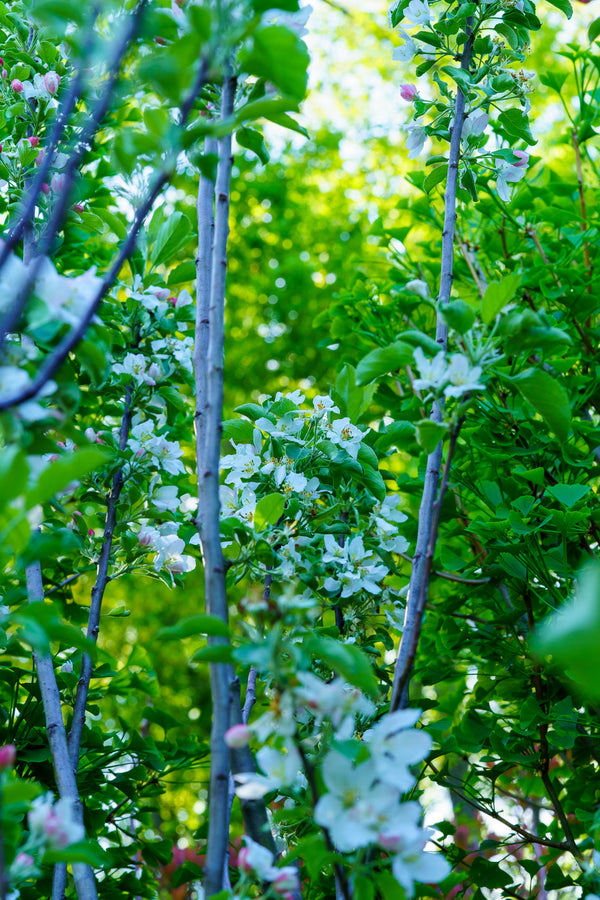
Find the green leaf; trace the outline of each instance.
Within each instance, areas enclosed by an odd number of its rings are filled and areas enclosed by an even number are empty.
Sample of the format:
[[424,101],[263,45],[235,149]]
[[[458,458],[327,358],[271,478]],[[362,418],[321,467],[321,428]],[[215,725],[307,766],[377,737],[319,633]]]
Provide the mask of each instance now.
[[576,504],[591,491],[590,485],[572,484],[558,484],[553,486],[547,487],[547,492],[559,502],[569,509]]
[[393,422],[386,426],[382,426],[386,429],[380,432],[375,444],[376,449],[382,454],[393,445],[397,446],[401,451],[409,445],[413,443],[415,439],[415,427],[413,423],[401,421],[403,422]]
[[167,221],[163,222],[159,228],[151,251],[150,258],[153,265],[159,264],[167,264],[190,238],[193,233],[191,223],[183,213],[176,211],[170,215]]
[[76,22],[79,26],[83,24],[86,10],[86,6],[77,0],[34,0],[29,15],[43,25],[60,26],[64,29],[68,21]]
[[522,394],[544,419],[550,429],[562,443],[567,440],[571,425],[571,416],[568,396],[564,388],[546,372],[540,369],[529,369],[511,379]]
[[235,409],[235,412],[245,416],[254,421],[262,417],[269,417],[268,413],[263,407],[253,403],[248,403],[240,406]]
[[335,639],[313,633],[304,639],[304,645],[308,651],[338,673],[347,681],[374,698],[379,697],[379,689],[378,682],[368,658],[356,645],[341,643]]
[[572,17],[573,11],[572,4],[567,0],[549,0],[550,3],[564,13],[568,20]]
[[[557,93],[560,94],[567,78],[567,74],[549,69],[540,70],[538,74],[539,81],[545,86],[549,87]],[[600,23],[600,20],[596,20],[590,27],[588,34],[596,23]]]
[[283,93],[298,101],[302,100],[306,92],[309,57],[308,51],[303,41],[287,27],[279,25],[268,25],[259,28],[254,32],[250,47],[240,52],[239,62],[243,70],[250,74],[262,77],[271,82]]
[[262,531],[269,525],[276,525],[284,510],[285,500],[282,494],[276,493],[271,493],[257,502],[254,517],[254,523],[255,527],[258,531]]
[[21,448],[16,444],[10,447],[4,447],[0,455],[0,496],[3,504],[16,497],[23,491],[29,476],[29,467]]
[[196,651],[190,660],[196,662],[219,663],[226,663],[228,664],[233,662],[234,656],[231,646],[228,644],[217,644],[203,647]]
[[467,303],[460,299],[456,299],[439,308],[441,315],[448,325],[460,334],[463,334],[470,330],[475,320],[475,313],[472,307]]
[[212,615],[199,613],[188,617],[182,618],[177,624],[160,629],[156,635],[156,640],[179,640],[190,636],[199,634],[223,637],[229,637],[230,632],[228,626],[220,619]]
[[274,113],[264,116],[270,121],[282,127],[300,134],[306,137],[310,137],[308,130],[298,123],[295,119],[283,112],[279,113],[272,112]]
[[334,398],[340,406],[342,414],[348,416],[352,422],[357,422],[365,411],[370,407],[377,385],[373,384],[363,387],[357,385],[356,371],[351,365],[345,365],[338,376],[335,387]]
[[466,70],[458,67],[450,66],[441,67],[441,71],[450,76],[465,93],[469,91],[472,84],[470,75]]
[[556,664],[566,671],[567,675],[578,684],[581,692],[597,700],[600,696],[600,564],[596,561],[584,569],[579,575],[573,597],[539,626],[530,641],[530,647],[535,654],[542,657],[550,655]]
[[509,138],[515,138],[523,140],[529,145],[533,145],[538,142],[532,137],[527,117],[521,110],[514,107],[505,110],[499,115],[498,120],[499,125],[503,128]]
[[397,341],[389,346],[373,350],[359,362],[356,368],[356,385],[362,385],[380,376],[396,370],[413,362],[413,350],[409,345],[401,341]]
[[481,302],[481,315],[484,323],[489,324],[493,321],[500,310],[513,299],[520,283],[522,276],[518,273],[512,273],[504,278],[499,282],[491,282],[487,287]]
[[67,453],[48,465],[46,469],[41,473],[35,486],[26,493],[26,504],[28,509],[52,499],[58,493],[66,488],[71,482],[79,480],[86,475],[105,464],[110,456],[110,450],[94,446]]
[[110,866],[110,857],[106,851],[101,848],[97,841],[87,840],[73,844],[61,850],[47,850],[44,854],[43,863],[53,864],[61,862],[80,863],[85,863],[96,868],[104,868]]
[[[591,43],[596,40],[600,34],[600,18],[597,18],[592,22],[588,28],[588,38]],[[566,80],[566,74],[565,77]]]
[[495,863],[488,860],[482,857],[475,857],[470,867],[469,873],[471,881],[480,887],[492,889],[504,887],[512,882],[512,877],[503,870]]
[[244,126],[236,131],[235,136],[237,141],[240,146],[249,150],[256,154],[263,164],[268,164],[270,157],[263,136],[260,132],[249,127]]
[[517,50],[519,46],[519,39],[517,34],[509,25],[504,22],[500,22],[495,27],[495,31],[503,37],[504,37],[509,45],[513,50]]
[[423,189],[426,193],[430,193],[433,188],[434,187],[445,179],[447,172],[447,166],[442,165],[435,168],[427,174],[423,182]]
[[448,423],[439,423],[435,422],[430,419],[423,419],[416,425],[416,433],[417,441],[422,448],[429,454],[433,452],[440,441],[444,439],[449,433],[449,427]]
[[252,443],[254,431],[254,425],[246,419],[230,419],[223,422],[222,440],[232,440],[239,443]]

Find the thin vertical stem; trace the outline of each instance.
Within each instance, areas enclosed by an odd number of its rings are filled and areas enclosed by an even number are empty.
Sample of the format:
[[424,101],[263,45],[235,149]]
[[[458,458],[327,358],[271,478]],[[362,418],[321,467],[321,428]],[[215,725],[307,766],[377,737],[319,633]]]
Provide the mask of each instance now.
[[[575,153],[576,169],[581,215],[581,229],[583,233],[587,230],[587,214],[584,190],[582,164],[579,142],[576,128],[572,128],[572,141]],[[585,241],[583,248],[584,262],[587,276],[591,277],[591,261],[588,241]],[[591,293],[592,287],[588,283],[587,288],[588,293]]]
[[[117,522],[117,508],[124,481],[123,467],[121,467],[114,473],[111,491],[108,498],[103,540],[98,565],[96,581],[92,589],[87,631],[87,637],[95,643],[98,636],[102,601],[109,579],[109,568],[114,532]],[[84,652],[74,705],[72,722],[68,742],[69,752],[74,774],[78,770],[81,739],[85,718],[85,712],[93,668],[91,656]],[[131,384],[126,391],[125,401],[119,436],[119,450],[125,451],[131,425],[132,414],[131,401],[133,390]]]
[[[437,532],[436,509],[436,497],[438,504],[437,520],[442,498],[438,496],[438,490],[442,458],[442,441],[428,457],[422,499],[419,512],[417,540],[407,600],[403,633],[396,663],[390,711],[408,706],[408,687],[417,647],[426,601]],[[453,275],[454,243],[456,216],[456,197],[462,133],[465,115],[465,96],[461,89],[457,88],[454,117],[448,162],[448,170],[444,200],[444,213],[440,284],[436,330],[436,341],[442,351],[447,349],[448,328],[443,318],[443,309],[450,300]],[[468,70],[470,63],[474,38],[471,34],[465,45],[461,58],[461,68]],[[435,401],[430,415],[433,422],[439,423],[443,421],[443,403]],[[468,19],[467,28],[471,30],[472,22]]]
[[[194,364],[196,403],[195,415],[196,449],[199,501],[197,523],[201,531],[204,508],[204,479],[200,476],[206,469],[205,459],[206,437],[207,374],[209,333],[209,315],[214,234],[214,196],[215,186],[212,180],[201,174],[199,184],[197,203],[198,237],[198,254],[196,262],[196,318],[194,352],[193,360]],[[212,138],[205,138],[205,156],[217,155],[217,141]]]
[[[40,688],[46,723],[46,728],[56,782],[61,799],[69,799],[72,803],[74,820],[83,827],[83,809],[69,755],[60,697],[50,652],[43,654],[34,651],[33,656]],[[78,900],[98,900],[94,875],[88,864],[73,864],[73,872]],[[36,561],[26,568],[27,595],[30,603],[43,602],[44,598],[42,577],[40,563]]]
[[[215,207],[214,242],[211,271],[206,377],[206,395],[205,418],[202,428],[204,444],[199,452],[202,469],[198,472],[199,500],[203,505],[200,515],[200,534],[205,576],[205,594],[207,611],[227,624],[228,612],[225,582],[225,568],[220,539],[219,463],[222,429],[224,328],[224,311],[226,280],[230,178],[232,165],[231,148],[231,134],[219,138]],[[230,725],[232,666],[222,663],[210,663],[212,701],[211,762],[209,798],[209,830],[205,876],[207,897],[223,889],[223,872],[229,839],[228,798],[230,757],[224,736]],[[227,70],[224,77],[221,102],[221,118],[228,119],[232,113],[237,80]],[[226,639],[210,638],[211,643],[226,643]]]

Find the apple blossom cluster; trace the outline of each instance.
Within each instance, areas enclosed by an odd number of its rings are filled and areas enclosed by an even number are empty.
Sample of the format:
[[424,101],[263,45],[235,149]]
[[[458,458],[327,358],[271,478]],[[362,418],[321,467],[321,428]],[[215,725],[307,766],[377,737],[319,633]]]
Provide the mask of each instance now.
[[[349,485],[353,473],[358,478],[378,465],[377,458],[369,444],[370,432],[353,425],[348,417],[339,415],[339,408],[331,397],[318,395],[312,399],[312,408],[304,406],[305,397],[299,390],[265,401],[262,407],[242,407],[241,411],[253,416],[244,429],[251,441],[241,443],[231,440],[234,452],[223,456],[220,462],[225,475],[221,491],[222,517],[239,521],[256,537],[264,536],[273,549],[274,559],[268,568],[273,577],[287,581],[300,577],[329,596],[344,600],[362,594],[379,595],[390,566],[381,559],[381,554],[405,553],[409,544],[398,528],[407,518],[399,507],[401,500],[398,494],[376,498],[366,489],[351,496]],[[340,533],[332,517],[343,498],[361,518]],[[272,502],[277,513],[266,532],[260,519],[264,505]],[[231,548],[230,529],[224,547]],[[311,573],[319,575],[318,584],[311,580]],[[342,485],[334,476],[334,470],[342,476]],[[228,548],[230,563],[236,561]],[[257,576],[265,571],[257,566]]]
[[[4,873],[6,880],[4,888],[8,887],[7,900],[18,900],[20,895],[19,886],[39,877],[41,873],[41,863],[46,850],[63,850],[85,838],[84,827],[75,821],[72,800],[62,799],[55,802],[52,793],[47,793],[39,796],[30,803],[27,815],[28,832],[24,841],[19,847]],[[17,756],[15,745],[8,744],[0,747],[0,792],[10,785],[13,791],[17,785],[12,772]]]
[[[277,746],[262,746],[255,755],[261,772],[236,775],[236,793],[243,798],[259,798],[270,792],[282,792],[288,803],[305,792],[307,783],[302,766],[318,767],[325,787],[314,808],[314,822],[327,831],[336,849],[347,854],[367,848],[378,848],[391,864],[392,872],[409,897],[413,896],[415,881],[436,882],[446,877],[451,869],[443,856],[425,851],[430,835],[420,824],[422,811],[417,801],[403,802],[403,796],[412,789],[416,780],[409,767],[426,758],[431,748],[431,739],[424,731],[414,728],[421,711],[412,709],[386,714],[365,730],[364,722],[375,715],[375,705],[361,691],[337,678],[328,683],[310,672],[297,672],[295,684],[278,696],[271,709],[250,725],[233,726],[225,735],[229,747],[245,746],[254,736],[263,742],[271,736]],[[257,877],[262,878],[258,859],[268,858],[256,850],[257,864],[250,865]],[[356,723],[362,723],[360,739],[355,736]],[[312,732],[306,729],[307,723],[312,723]]]
[[[532,16],[535,7],[527,0],[493,0],[479,5],[467,3],[454,7],[438,3],[434,12],[427,0],[397,0],[389,10],[389,25],[396,28],[400,41],[393,53],[394,59],[408,64],[418,57],[423,61],[417,66],[417,75],[423,74],[436,62],[450,61],[439,70],[453,81],[455,90],[461,89],[466,100],[461,139],[460,185],[476,199],[477,173],[484,173],[495,179],[499,196],[506,202],[511,199],[511,186],[525,176],[530,154],[516,146],[517,141],[533,142],[526,121],[531,108],[529,96],[534,89],[534,74],[526,69],[513,67],[523,60],[527,42],[524,36],[535,20]],[[428,138],[448,141],[455,125],[453,114],[453,94],[448,84],[435,76],[441,97],[425,99],[416,85],[409,83],[400,86],[400,96],[413,105],[413,122],[404,126],[409,159],[415,159],[422,153]],[[459,58],[465,46],[465,33],[472,34],[475,41],[469,68],[460,68],[451,63]],[[489,149],[490,127],[508,142],[509,150]],[[511,45],[507,46],[503,40],[508,32],[511,36]],[[490,122],[490,112],[500,110],[494,121]],[[452,39],[457,33],[464,35],[460,43]],[[429,116],[428,124],[421,124],[424,116]],[[435,163],[442,163],[442,157],[435,157]],[[502,17],[507,13],[511,24]]]
[[460,398],[469,393],[476,390],[485,390],[485,384],[479,382],[483,371],[481,366],[471,366],[468,358],[464,354],[456,353],[451,355],[449,359],[444,351],[439,352],[432,360],[427,359],[422,349],[418,347],[413,354],[420,376],[413,381],[413,388],[418,391],[424,390],[438,395],[442,394],[447,398]]

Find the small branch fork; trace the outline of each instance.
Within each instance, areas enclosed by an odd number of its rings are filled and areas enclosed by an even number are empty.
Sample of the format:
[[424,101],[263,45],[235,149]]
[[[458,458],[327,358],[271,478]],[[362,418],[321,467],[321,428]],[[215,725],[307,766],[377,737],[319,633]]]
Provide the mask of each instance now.
[[[404,627],[396,664],[390,706],[390,711],[408,707],[408,688],[417,648],[424,613],[442,503],[460,425],[452,433],[441,487],[438,493],[442,456],[442,441],[428,457],[418,523],[418,532],[406,608]],[[436,335],[436,341],[443,351],[447,348],[448,328],[441,315],[450,298],[453,275],[453,250],[456,216],[456,197],[462,132],[465,115],[465,96],[459,86],[456,93],[454,123],[451,136],[446,187],[444,199],[445,206],[442,239],[442,252]],[[461,59],[461,68],[469,70],[474,38],[471,33],[465,44]],[[444,419],[441,401],[433,404],[431,419],[439,423]],[[472,22],[467,19],[467,29],[471,30]]]

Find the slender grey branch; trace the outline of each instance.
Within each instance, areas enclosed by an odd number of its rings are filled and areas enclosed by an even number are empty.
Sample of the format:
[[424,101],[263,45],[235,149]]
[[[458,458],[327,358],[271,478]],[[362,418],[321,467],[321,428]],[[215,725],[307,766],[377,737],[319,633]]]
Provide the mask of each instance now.
[[[195,421],[197,470],[199,475],[206,470],[205,454],[206,442],[206,433],[205,420],[207,397],[207,375],[209,332],[209,314],[214,233],[214,196],[215,186],[213,181],[201,174],[199,184],[197,203],[198,235],[198,254],[196,262],[196,316],[194,354],[195,394],[196,398]],[[198,477],[198,526],[201,531],[204,510],[204,479]],[[205,138],[205,155],[217,155],[217,141],[211,138]]]
[[[204,447],[199,453],[204,468],[198,472],[199,502],[203,503],[200,534],[205,576],[205,592],[207,611],[227,624],[228,614],[225,580],[225,568],[220,539],[219,465],[222,428],[223,384],[224,310],[226,279],[230,180],[232,163],[230,134],[220,138],[218,144],[218,163],[215,202],[215,224],[210,296],[205,419],[203,427]],[[228,795],[230,756],[224,736],[231,723],[231,698],[232,666],[221,663],[211,663],[209,667],[212,699],[211,761],[209,799],[209,826],[205,886],[207,897],[222,891],[224,863],[229,840]],[[224,76],[221,103],[221,119],[228,119],[232,113],[237,80],[226,69]],[[209,643],[223,643],[227,640],[211,637]]]
[[248,724],[250,713],[254,705],[256,698],[256,691],[257,671],[255,667],[251,666],[248,674],[244,705],[242,711],[242,720],[243,724]]
[[[121,247],[116,259],[109,271],[104,277],[85,314],[80,321],[59,343],[49,355],[30,384],[21,391],[0,401],[0,412],[33,398],[50,379],[71,351],[84,335],[102,300],[116,279],[124,262],[133,252],[139,231],[162,189],[172,175],[172,162],[167,162],[164,167],[157,172],[152,185],[144,201],[137,211],[133,223],[127,236]],[[180,128],[184,127],[195,100],[206,82],[208,67],[207,60],[203,59],[192,92],[180,109]]]
[[[83,827],[83,808],[79,795],[75,776],[70,761],[58,687],[56,681],[51,654],[34,652],[33,656],[40,688],[46,724],[46,728],[55,777],[60,797],[71,800],[74,820]],[[90,865],[78,863],[73,865],[73,875],[79,900],[98,900],[94,875]],[[26,578],[28,599],[30,603],[43,602],[44,596],[40,562],[37,561],[26,567]]]
[[[44,257],[48,252],[64,219],[70,192],[77,169],[105,115],[118,77],[122,61],[139,26],[147,1],[141,0],[133,14],[129,17],[109,67],[107,83],[99,100],[86,122],[75,148],[69,156],[64,173],[64,186],[55,198],[50,217],[38,244],[25,281],[19,290],[11,308],[0,325],[0,342],[4,340],[6,333],[12,330],[24,307],[38,273]],[[20,218],[13,229],[0,254],[0,269],[21,235],[33,228],[32,221],[39,192],[51,165],[54,151],[80,93],[82,80],[82,63],[77,72],[51,135],[50,145],[46,150],[39,170],[31,182]],[[83,57],[91,48],[86,45]],[[24,253],[24,262],[29,262]]]
[[[103,539],[98,565],[96,580],[91,592],[91,600],[88,620],[87,637],[95,643],[98,636],[102,601],[109,578],[109,567],[115,527],[117,523],[117,508],[124,481],[123,467],[120,467],[113,476],[112,486],[107,502],[107,509]],[[78,767],[81,739],[85,718],[85,713],[93,667],[91,656],[84,652],[82,656],[81,670],[74,704],[73,715],[68,742],[69,753],[73,770],[76,774]],[[124,451],[127,445],[133,412],[131,404],[133,389],[131,383],[126,390],[124,410],[120,427],[119,442],[119,450]]]
[[[443,492],[438,493],[442,455],[442,441],[428,457],[418,523],[417,539],[407,600],[404,627],[395,670],[390,709],[405,708],[408,704],[408,686],[416,652],[427,595]],[[465,115],[465,94],[457,87],[454,120],[451,136],[446,187],[444,198],[445,205],[442,238],[441,270],[436,332],[436,341],[443,351],[447,348],[448,328],[443,318],[443,309],[450,300],[453,275],[454,239],[456,215],[456,197],[462,133]],[[471,33],[465,44],[461,59],[461,68],[469,69],[474,37]],[[433,403],[431,418],[434,422],[441,423],[443,419],[442,401]],[[472,28],[472,21],[467,19],[467,32]],[[447,459],[446,473],[449,468]]]

